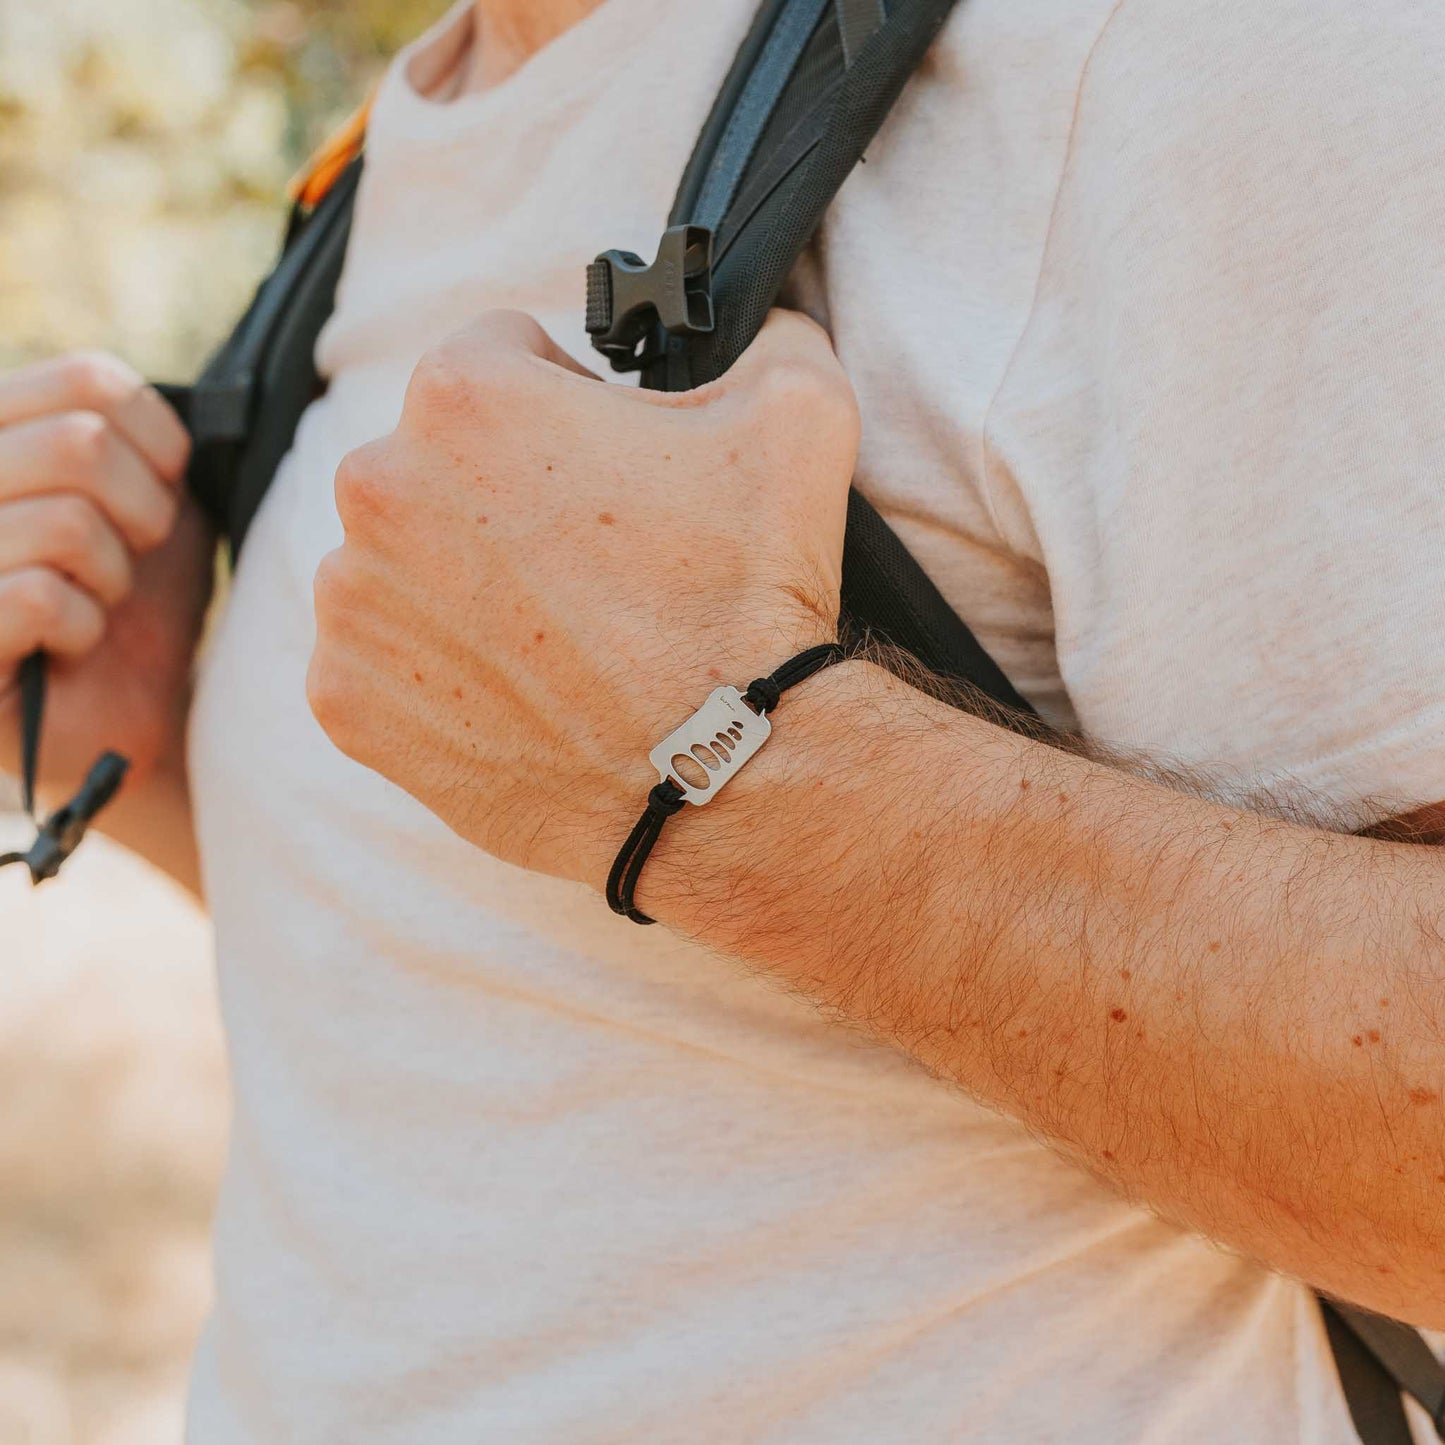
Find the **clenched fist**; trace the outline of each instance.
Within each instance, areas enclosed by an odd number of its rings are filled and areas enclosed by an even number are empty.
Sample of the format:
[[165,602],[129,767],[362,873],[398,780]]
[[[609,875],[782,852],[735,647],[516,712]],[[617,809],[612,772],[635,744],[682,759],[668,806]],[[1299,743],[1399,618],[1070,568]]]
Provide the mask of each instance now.
[[859,432],[855,399],[823,331],[796,315],[778,313],[727,376],[690,394],[669,395],[604,384],[568,360],[527,316],[496,312],[428,355],[415,372],[397,431],[345,459],[335,482],[346,543],[324,560],[316,580],[317,642],[309,677],[310,706],[340,749],[401,785],[477,846],[516,864],[598,885],[656,778],[645,755],[721,682],[745,684],[803,648],[836,636],[844,521]]
[[42,790],[68,797],[99,753],[112,748],[130,757],[138,780],[179,743],[194,648],[210,590],[212,543],[198,513],[181,491],[190,440],[174,412],[128,366],[106,355],[78,354],[0,375],[0,772],[16,769],[20,747],[16,671],[23,657],[40,648],[52,657],[51,688],[42,753]]

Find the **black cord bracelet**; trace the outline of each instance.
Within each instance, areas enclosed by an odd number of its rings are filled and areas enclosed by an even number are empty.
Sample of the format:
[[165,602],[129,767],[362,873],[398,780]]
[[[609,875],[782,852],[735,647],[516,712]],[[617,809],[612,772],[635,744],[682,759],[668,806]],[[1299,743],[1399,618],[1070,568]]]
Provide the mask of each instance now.
[[[650,757],[662,779],[649,793],[646,808],[615,859],[607,879],[606,896],[612,911],[647,926],[656,921],[637,908],[634,894],[643,869],[668,819],[689,803],[700,805],[709,801],[758,750],[772,732],[768,716],[777,706],[783,692],[848,656],[840,643],[827,643],[800,652],[769,675],[755,680],[743,691],[730,687],[717,688],[695,715],[651,750]],[[678,762],[692,765],[690,770],[705,777],[701,783],[692,782],[675,767]]]

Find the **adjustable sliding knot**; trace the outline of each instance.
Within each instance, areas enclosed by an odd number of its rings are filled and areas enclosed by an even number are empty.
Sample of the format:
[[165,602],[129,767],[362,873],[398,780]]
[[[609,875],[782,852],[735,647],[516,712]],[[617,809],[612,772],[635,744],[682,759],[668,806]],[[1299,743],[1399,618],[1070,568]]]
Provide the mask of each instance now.
[[614,861],[607,880],[606,897],[611,910],[645,926],[655,921],[636,906],[635,892],[642,870],[667,820],[688,803],[700,806],[711,800],[772,734],[768,716],[777,706],[783,692],[847,655],[841,644],[829,643],[801,652],[769,676],[757,679],[742,692],[732,687],[719,687],[689,720],[654,747],[649,755],[662,780],[649,791],[647,806]]
[[659,783],[650,791],[648,799],[648,810],[665,818],[672,816],[683,808],[686,800],[682,790],[669,780]]
[[783,691],[772,676],[755,679],[742,695],[760,714],[770,713],[777,707]]

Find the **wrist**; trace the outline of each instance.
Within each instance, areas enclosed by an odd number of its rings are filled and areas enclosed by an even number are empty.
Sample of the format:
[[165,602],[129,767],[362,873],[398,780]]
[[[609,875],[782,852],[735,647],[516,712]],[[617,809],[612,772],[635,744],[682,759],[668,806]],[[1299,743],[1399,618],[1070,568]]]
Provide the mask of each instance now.
[[[718,687],[731,686],[744,691],[753,680],[770,674],[784,661],[818,645],[837,641],[838,621],[802,608],[782,612],[772,599],[763,622],[751,621],[743,604],[735,611],[727,637],[709,636],[718,627],[715,611],[705,618],[689,619],[682,603],[657,630],[667,647],[667,662],[646,665],[634,662],[608,676],[608,689],[617,700],[610,709],[614,722],[600,735],[608,744],[597,753],[596,788],[588,810],[599,823],[598,836],[589,841],[575,877],[595,883],[595,851],[615,848],[631,826],[647,794],[659,777],[648,756],[656,745],[687,721]],[[655,637],[647,648],[623,646],[622,657],[658,652]],[[729,785],[737,788],[744,773],[756,765],[756,758]]]
[[858,810],[874,806],[870,761],[885,742],[882,720],[910,698],[927,701],[883,670],[858,658],[828,667],[786,693],[770,719],[774,728],[766,743],[715,798],[703,806],[686,806],[662,835],[643,876],[638,899],[645,911],[672,928],[727,948],[756,928],[756,919],[783,916],[799,869],[828,872],[846,889],[848,872],[859,865],[848,840],[856,836]]

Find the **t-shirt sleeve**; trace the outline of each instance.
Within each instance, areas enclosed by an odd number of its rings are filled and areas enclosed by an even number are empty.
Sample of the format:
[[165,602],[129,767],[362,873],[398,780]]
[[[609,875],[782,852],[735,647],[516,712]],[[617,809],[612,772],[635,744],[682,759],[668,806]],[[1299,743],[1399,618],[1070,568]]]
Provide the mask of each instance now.
[[1040,559],[1050,576],[1061,673],[1084,730],[1214,770],[1224,795],[1301,787],[1360,823],[1445,796],[1445,172],[1438,163],[1445,138],[1445,18],[1429,3],[1364,6],[1321,0],[1182,6],[1160,0],[1124,0],[1096,47],[1084,81],[1031,319],[993,406],[986,446],[990,503],[1009,544]]

